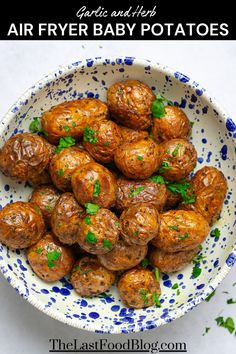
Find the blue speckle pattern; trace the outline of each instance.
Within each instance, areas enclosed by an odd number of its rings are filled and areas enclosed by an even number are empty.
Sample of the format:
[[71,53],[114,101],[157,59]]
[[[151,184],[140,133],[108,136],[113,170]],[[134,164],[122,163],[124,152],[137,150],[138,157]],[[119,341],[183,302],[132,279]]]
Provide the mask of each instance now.
[[[80,298],[74,291],[68,278],[63,278],[59,282],[51,284],[44,283],[33,273],[26,259],[25,251],[19,250],[11,251],[7,247],[0,245],[0,270],[9,282],[19,294],[39,309],[54,318],[76,327],[101,333],[125,333],[142,331],[154,328],[174,320],[193,308],[208,296],[222,280],[236,260],[235,236],[236,216],[236,163],[235,159],[236,149],[236,124],[208,94],[206,90],[187,76],[177,71],[173,71],[166,67],[146,60],[142,60],[129,57],[124,58],[95,58],[82,61],[77,61],[67,67],[62,67],[33,86],[16,102],[0,123],[0,147],[10,136],[28,130],[29,125],[34,116],[40,116],[42,112],[59,103],[84,97],[93,97],[106,100],[106,92],[108,87],[115,82],[129,78],[141,80],[148,84],[155,92],[159,92],[184,110],[194,124],[191,140],[194,144],[198,153],[198,163],[196,170],[205,165],[212,165],[222,170],[227,178],[229,188],[221,218],[215,226],[221,230],[221,235],[219,239],[209,235],[203,244],[202,255],[206,257],[201,263],[202,273],[197,279],[192,276],[193,263],[180,272],[168,275],[163,274],[161,280],[162,294],[160,300],[161,308],[154,307],[138,310],[128,309],[124,307],[118,295],[116,287],[112,287],[105,296],[91,299]],[[31,192],[30,187],[1,175],[0,192],[0,209],[7,204],[19,200],[27,200]],[[171,288],[177,282],[179,292]]]

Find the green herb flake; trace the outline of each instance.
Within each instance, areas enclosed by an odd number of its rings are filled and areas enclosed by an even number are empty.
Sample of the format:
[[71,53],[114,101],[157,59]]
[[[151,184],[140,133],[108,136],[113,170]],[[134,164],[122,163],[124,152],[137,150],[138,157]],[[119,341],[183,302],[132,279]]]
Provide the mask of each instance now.
[[197,265],[198,264],[207,257],[204,256],[199,254],[195,256],[192,262],[193,262],[193,264]]
[[92,144],[96,144],[98,140],[95,134],[95,132],[92,128],[88,127],[87,126],[84,130],[84,141],[87,142],[91,143]]
[[85,224],[90,225],[92,224],[90,217],[85,217],[84,222],[85,220]]
[[76,124],[73,120],[72,125],[72,127],[75,128],[76,126]]
[[139,236],[139,231],[135,231],[134,234],[135,237]]
[[152,298],[153,304],[157,306],[157,307],[161,307],[161,305],[158,294],[154,291],[152,294]]
[[96,215],[97,211],[98,213],[99,207],[97,204],[90,203],[86,203],[85,205],[86,209],[86,213],[90,215]]
[[156,98],[152,104],[152,114],[154,118],[158,118],[159,119],[165,116],[166,113],[165,108],[165,104],[172,105],[174,104],[172,102],[168,100],[160,94],[158,94],[157,93]]
[[70,136],[65,136],[67,137],[60,138],[59,143],[56,149],[55,148],[55,153],[57,154],[65,148],[67,148],[75,145],[76,140]]
[[188,239],[189,237],[189,235],[187,234],[183,235],[178,235],[178,239],[182,241]]
[[205,333],[204,331],[203,335],[204,336],[209,332],[211,328],[210,327],[206,327],[205,329]]
[[94,233],[89,230],[85,238],[86,241],[91,244],[96,244],[97,240],[97,238],[96,238]]
[[52,211],[52,207],[48,205],[45,205],[44,208],[48,211]]
[[165,181],[163,177],[159,175],[153,175],[155,176],[151,176],[149,179],[153,182],[158,184],[163,185],[165,184]]
[[177,283],[175,283],[172,287],[173,290],[179,289],[177,288],[179,287]]
[[140,265],[141,267],[146,268],[150,263],[148,259],[146,258],[145,258],[141,261]]
[[225,328],[232,334],[234,332],[235,328],[234,320],[230,317],[228,317],[225,321],[224,318],[221,316],[215,319],[215,320],[218,326],[221,327]]
[[153,271],[154,271],[154,274],[157,282],[161,281],[160,280],[160,275],[159,270],[156,266]]
[[68,132],[71,130],[69,126],[65,125],[64,127],[63,125],[63,129]]
[[214,238],[218,240],[221,234],[220,230],[217,228],[215,228],[215,229],[211,231],[210,235],[213,237],[216,237]]
[[203,270],[199,267],[194,267],[192,271],[192,276],[195,278],[199,277],[202,271]]
[[148,297],[147,299],[148,290],[142,289],[141,288],[140,293],[141,298],[145,305],[148,304]]
[[179,229],[178,225],[172,225],[167,227],[171,230],[179,231]]
[[98,197],[101,191],[101,186],[99,180],[96,180],[94,184],[93,196],[96,197]]
[[44,133],[43,129],[40,127],[41,121],[40,123],[40,118],[38,117],[34,117],[32,122],[30,123],[29,128],[30,132],[35,133]]
[[108,249],[111,250],[112,248],[112,243],[108,240],[106,238],[103,242],[103,246]]
[[170,192],[181,195],[182,201],[183,204],[187,204],[194,203],[196,199],[195,195],[192,192],[190,187],[190,183],[185,180],[181,180],[183,181],[175,182],[166,182],[167,188]]
[[142,161],[143,159],[143,157],[139,155],[136,156],[137,160]]
[[140,194],[145,188],[146,187],[141,186],[136,188],[131,188],[130,191],[130,195],[129,193],[128,197],[132,198],[130,197],[134,197]]
[[38,254],[41,254],[43,252],[43,248],[39,247],[41,248],[38,248],[34,251]]
[[182,147],[182,144],[177,144],[177,145],[173,151],[172,154],[173,157],[176,157],[178,153],[180,147]]
[[106,146],[110,146],[111,142],[109,141],[107,141],[107,143],[106,141],[104,145]]
[[59,169],[57,172],[58,176],[60,176],[60,177],[64,175],[64,173],[63,169]]
[[236,304],[236,300],[234,300],[231,298],[227,300],[227,304]]
[[213,292],[206,297],[205,301],[209,302],[211,299],[215,294],[215,289]]
[[53,268],[55,265],[55,261],[59,260],[59,259],[61,256],[61,252],[55,251],[50,251],[52,252],[47,252],[46,254],[48,266],[48,268]]
[[164,161],[164,162],[161,163],[161,166],[159,170],[159,173],[165,173],[167,171],[171,170],[171,166],[170,168],[169,163]]
[[180,290],[178,288],[176,294],[178,297],[180,294]]

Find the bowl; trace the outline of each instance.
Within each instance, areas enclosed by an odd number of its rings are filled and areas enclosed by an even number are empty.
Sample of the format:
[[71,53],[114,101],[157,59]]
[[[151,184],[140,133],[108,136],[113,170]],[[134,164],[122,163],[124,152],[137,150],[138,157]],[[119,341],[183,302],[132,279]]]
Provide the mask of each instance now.
[[[121,333],[136,332],[154,328],[172,321],[181,316],[205,299],[219,284],[229,271],[236,259],[236,248],[235,244],[236,236],[235,228],[236,194],[235,172],[236,164],[235,156],[236,146],[236,125],[224,110],[204,88],[184,74],[148,60],[142,60],[129,57],[111,57],[90,59],[76,62],[68,66],[63,67],[48,75],[29,89],[12,107],[1,121],[0,130],[0,146],[13,135],[27,131],[33,117],[41,116],[42,112],[59,103],[84,97],[93,97],[106,100],[106,91],[109,86],[117,81],[128,79],[138,79],[148,84],[155,92],[159,92],[183,108],[193,123],[192,141],[198,151],[198,159],[197,170],[204,165],[212,165],[220,169],[226,176],[229,186],[221,218],[213,228],[217,227],[222,231],[219,239],[209,235],[203,245],[202,253],[205,258],[201,262],[202,273],[196,279],[192,275],[193,264],[189,264],[183,271],[168,275],[163,274],[161,280],[162,293],[161,298],[161,308],[154,307],[137,310],[125,308],[118,296],[115,286],[103,296],[91,299],[80,298],[74,291],[68,279],[64,278],[57,283],[49,284],[42,281],[34,275],[26,259],[25,252],[21,250],[13,251],[0,244],[0,268],[2,273],[19,294],[37,308],[53,318],[72,326],[91,331],[102,333]],[[26,184],[9,179],[1,174],[0,179],[0,201],[1,207],[14,201],[27,199],[31,192],[31,188]],[[179,292],[171,286],[178,284]]]

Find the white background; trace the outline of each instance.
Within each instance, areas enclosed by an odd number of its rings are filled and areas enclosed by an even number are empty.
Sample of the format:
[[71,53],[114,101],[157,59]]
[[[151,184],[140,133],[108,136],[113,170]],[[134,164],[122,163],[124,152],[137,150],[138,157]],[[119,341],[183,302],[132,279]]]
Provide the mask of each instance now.
[[[228,111],[232,118],[236,116],[235,96],[236,70],[236,42],[210,41],[144,41],[86,41],[56,41],[40,42],[12,41],[7,42],[1,41],[0,46],[0,119],[17,98],[28,88],[42,77],[62,64],[68,64],[81,59],[98,56],[124,55],[150,59],[175,68],[194,79],[211,92]],[[104,335],[94,334],[69,327],[50,318],[40,312],[18,296],[2,276],[0,276],[0,353],[5,354],[17,353],[36,354],[48,353],[49,347],[49,338],[60,338],[66,341],[76,338],[80,341],[93,341],[105,337],[114,342],[124,341],[128,338],[141,338],[146,341],[173,342],[187,342],[188,353],[193,354],[199,353],[204,354],[235,352],[236,344],[236,337],[229,334],[226,329],[217,327],[215,319],[220,314],[224,316],[232,316],[236,322],[236,305],[226,305],[226,300],[232,297],[236,300],[236,286],[231,285],[236,281],[235,266],[217,290],[215,295],[209,303],[203,303],[180,319],[163,327],[139,334],[127,335]],[[211,328],[208,334],[203,336],[206,326]],[[229,295],[222,292],[228,291]]]

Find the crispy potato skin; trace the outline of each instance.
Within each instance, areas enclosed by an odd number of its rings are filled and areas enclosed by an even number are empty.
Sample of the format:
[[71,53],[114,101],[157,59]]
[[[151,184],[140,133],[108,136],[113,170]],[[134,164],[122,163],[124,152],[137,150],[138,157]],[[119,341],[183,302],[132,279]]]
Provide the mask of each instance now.
[[167,199],[165,205],[164,210],[169,210],[174,209],[178,206],[182,199],[180,195],[181,194],[174,193],[169,190],[168,189],[167,187]]
[[8,139],[0,151],[0,169],[5,175],[22,181],[26,181],[37,176],[42,173],[47,166],[49,162],[50,156],[49,150],[45,140],[37,135],[29,133],[24,133],[22,134],[18,134]]
[[84,142],[83,143],[84,147],[95,160],[99,162],[104,164],[112,162],[114,158],[115,151],[121,142],[121,136],[120,131],[118,126],[115,122],[107,120],[103,122],[96,121],[89,125],[89,128],[94,131],[94,135],[97,140],[96,144],[88,141],[84,138]]
[[191,250],[186,251],[174,252],[166,252],[162,250],[155,247],[154,247],[150,250],[149,255],[149,259],[150,261],[153,266],[158,268],[161,272],[166,273],[170,273],[178,271],[182,269],[190,263],[194,258],[197,254],[199,250],[199,246]]
[[[173,252],[186,251],[194,249],[198,246],[204,241],[208,234],[210,230],[209,226],[207,222],[200,213],[197,213],[193,211],[177,210],[170,210],[160,215],[160,230],[158,235],[151,241],[153,245],[162,250],[168,252]],[[177,230],[173,229],[173,226],[178,228]]]
[[[88,252],[92,254],[104,254],[110,252],[117,242],[119,235],[119,224],[118,219],[114,213],[107,209],[102,208],[94,215],[89,216],[81,222],[80,230],[78,236],[78,242],[81,248]],[[96,237],[96,242],[92,242],[87,239],[87,236],[91,233]],[[89,225],[88,223],[88,219],[89,217]]]
[[143,308],[148,307],[153,305],[153,293],[155,292],[157,296],[161,294],[160,284],[157,282],[153,273],[149,269],[134,268],[124,273],[121,277],[118,283],[118,290],[121,298],[125,306],[133,308]]
[[126,243],[131,244],[145,245],[153,238],[157,236],[159,231],[159,214],[156,208],[151,204],[141,203],[132,206],[127,209],[122,213],[120,218],[121,228],[121,234]]
[[159,145],[160,151],[161,169],[163,164],[164,163],[168,163],[168,168],[163,171],[158,171],[166,180],[171,181],[175,181],[183,179],[189,176],[190,172],[195,168],[197,161],[197,153],[193,145],[185,139],[173,139],[163,143]]
[[147,131],[139,131],[128,128],[123,126],[119,126],[119,128],[121,135],[121,139],[122,143],[129,143],[134,142],[139,140],[144,139],[149,137],[149,135]]
[[113,118],[123,125],[129,128],[137,130],[144,130],[148,128],[151,124],[151,110],[152,104],[155,99],[155,96],[151,89],[145,84],[137,80],[126,80],[128,81],[118,82],[112,85],[108,90],[107,94],[107,98],[109,110]]
[[[166,202],[167,196],[167,189],[165,185],[155,183],[148,179],[147,180],[137,181],[127,179],[123,177],[117,178],[116,206],[117,210],[122,211],[127,208],[138,203],[142,203],[143,202],[151,204],[156,207],[157,210],[160,211],[162,210]],[[133,194],[133,191],[138,191],[140,188],[145,188],[139,193]]]
[[13,249],[23,249],[28,247],[38,242],[43,235],[45,231],[45,226],[42,214],[39,208],[36,204],[27,202],[17,202],[10,204],[6,205],[0,212],[0,241],[4,244]]
[[178,107],[174,106],[166,106],[165,109],[166,113],[165,116],[159,119],[155,118],[153,120],[152,130],[152,134],[155,139],[158,143],[178,138],[183,139],[188,139],[191,133],[191,125],[189,120],[183,110]]
[[88,163],[93,161],[92,157],[85,151],[84,151],[78,147],[69,147],[63,149],[57,154],[55,154],[51,161],[50,166],[50,174],[53,182],[56,187],[62,191],[72,191],[71,182],[71,177],[76,168],[80,167]]
[[108,118],[108,109],[106,104],[98,99],[90,98],[83,98],[83,99],[66,102],[64,102],[58,105],[54,106],[49,110],[45,112],[42,117],[42,126],[43,130],[47,133],[47,139],[52,143],[57,143],[61,137],[70,136],[74,138],[78,138],[82,137],[85,127],[95,120],[103,120]]
[[109,270],[102,266],[96,257],[90,256],[85,256],[76,262],[74,267],[72,271],[71,280],[72,286],[73,284],[74,289],[79,295],[83,297],[94,296],[98,295],[106,291],[114,284],[115,280],[115,273]]
[[41,211],[44,218],[44,220],[47,226],[51,226],[51,218],[52,212],[60,196],[60,194],[58,190],[53,186],[51,185],[47,185],[49,186],[40,186],[34,189],[32,193],[31,197],[29,201],[34,203],[37,204]]
[[129,245],[120,239],[111,251],[107,253],[102,255],[98,255],[99,260],[103,266],[110,270],[116,271],[120,271],[125,270],[132,268],[140,263],[145,257],[147,253],[147,245]]
[[[59,280],[68,274],[72,270],[74,263],[74,258],[73,253],[71,249],[60,244],[58,240],[51,233],[47,233],[38,243],[28,249],[27,256],[28,260],[34,272],[43,280],[47,282],[54,282]],[[60,253],[60,256],[58,260],[53,261],[54,265],[50,266],[49,267],[47,255],[51,252],[55,252],[55,251]]]
[[127,177],[133,179],[144,179],[149,177],[160,167],[159,147],[152,139],[148,138],[147,139],[143,139],[129,143],[125,143],[121,145],[117,148],[115,152],[114,159],[116,165],[121,172]]
[[190,204],[182,204],[178,207],[185,210],[194,210],[202,214],[211,226],[219,219],[223,204],[227,191],[227,181],[223,173],[216,168],[206,166],[196,172],[191,182],[196,199],[194,203]]
[[83,219],[85,215],[85,211],[77,202],[73,194],[68,192],[62,194],[56,204],[53,210],[51,217],[51,224],[53,232],[57,237],[61,243],[65,244],[70,245],[74,244],[78,242],[78,233]]
[[[81,167],[76,169],[72,175],[71,183],[74,194],[78,202],[83,205],[89,202],[99,205],[100,207],[109,209],[111,207],[115,205],[116,195],[116,180],[112,173],[108,169],[101,165],[95,162],[91,162]],[[95,193],[95,184],[98,180],[100,187],[100,191],[98,195],[94,195]]]

